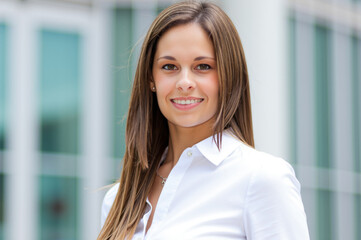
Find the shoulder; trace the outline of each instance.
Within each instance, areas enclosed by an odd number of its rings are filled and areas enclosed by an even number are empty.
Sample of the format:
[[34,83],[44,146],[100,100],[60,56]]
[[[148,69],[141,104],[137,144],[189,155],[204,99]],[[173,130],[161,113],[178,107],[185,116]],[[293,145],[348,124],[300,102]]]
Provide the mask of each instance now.
[[288,162],[283,159],[261,151],[259,151],[245,144],[240,142],[226,160],[225,164],[238,173],[238,178],[242,183],[247,185],[245,189],[248,201],[253,196],[257,197],[266,196],[283,197],[286,193],[293,192],[296,194],[300,194],[300,184],[297,179],[293,167]]
[[[291,209],[295,207],[299,207],[299,212],[303,214],[303,206],[301,198],[301,187],[293,168],[288,162],[283,159],[254,149],[246,146],[242,146],[243,157],[248,163],[251,169],[245,199],[247,209],[253,212],[254,208],[260,209],[261,208],[273,209],[275,215],[281,213],[287,208]],[[291,212],[294,210],[288,210]]]
[[239,146],[239,152],[241,153],[241,157],[244,162],[252,169],[252,177],[264,182],[272,181],[276,181],[282,179],[286,175],[295,175],[294,169],[288,162],[283,159],[264,152],[259,151],[244,144]]
[[103,202],[103,207],[107,207],[111,208],[112,205],[114,201],[119,188],[119,183],[117,183],[113,185],[107,192],[104,197]]
[[289,171],[293,172],[292,166],[286,161],[281,158],[272,155],[255,149],[240,140],[231,133],[231,131],[224,131],[223,138],[224,144],[222,144],[222,152],[226,152],[225,153],[226,158],[230,158],[238,162],[242,162],[242,167],[247,167],[261,173],[260,171],[265,171],[266,174],[273,174],[277,175],[279,171]]
[[112,206],[118,191],[119,187],[119,183],[116,183],[108,190],[104,197],[102,205],[101,214],[101,226],[103,226],[106,219]]
[[272,239],[277,236],[277,239],[309,239],[308,232],[307,223],[301,196],[301,187],[299,182],[291,165],[286,161],[280,158],[256,150],[246,146],[242,146],[243,159],[251,169],[249,177],[248,186],[245,194],[244,217],[245,228],[248,236],[253,239]]
[[219,155],[220,158],[224,157],[223,165],[225,165],[241,174],[239,176],[243,183],[248,182],[250,186],[260,185],[269,186],[285,183],[284,179],[291,178],[295,185],[299,184],[295,177],[295,173],[292,166],[288,162],[283,159],[255,149],[242,142],[227,131],[223,134],[224,142],[222,146],[222,151]]

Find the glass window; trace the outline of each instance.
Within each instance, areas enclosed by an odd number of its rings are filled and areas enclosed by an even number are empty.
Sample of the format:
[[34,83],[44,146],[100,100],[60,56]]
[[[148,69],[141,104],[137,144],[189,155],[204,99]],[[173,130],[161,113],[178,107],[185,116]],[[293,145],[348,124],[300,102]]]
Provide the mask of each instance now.
[[6,58],[7,54],[6,50],[6,45],[7,29],[5,24],[1,23],[0,24],[0,151],[5,149],[5,114],[6,114],[5,110],[6,106],[5,103],[6,97],[5,98],[6,81],[5,83],[6,75]]
[[330,69],[330,59],[331,59],[329,30],[325,26],[316,25],[315,30],[315,84],[316,84],[315,88],[316,112],[315,116],[316,120],[316,151],[317,167],[330,168],[332,164],[331,161],[331,156],[329,153],[331,140],[330,127],[330,90],[331,86]]
[[332,210],[333,208],[333,204],[332,200],[334,199],[332,191],[329,190],[319,189],[317,191],[317,208],[318,224],[317,231],[318,229],[318,234],[317,239],[322,240],[330,240],[334,239],[332,232],[332,228],[333,222],[332,224],[333,214]]
[[4,171],[4,159],[5,141],[6,141],[5,137],[6,104],[6,71],[7,65],[6,67],[7,47],[7,28],[4,23],[0,23],[0,239],[4,239],[4,178],[5,180]]
[[[360,138],[361,130],[361,113],[360,106],[361,108],[360,100],[361,102],[360,65],[361,64],[360,57],[360,39],[354,36],[352,39],[352,46],[351,50],[352,62],[352,67],[353,89],[352,99],[353,105],[353,139],[354,147],[353,145],[354,153],[354,167],[356,172],[360,174],[361,172],[361,150],[360,152],[361,142]],[[355,194],[355,226],[361,226],[361,193],[359,192]],[[361,239],[361,228],[356,227],[355,239]],[[355,186],[361,186],[361,185],[358,181]],[[360,188],[357,189],[360,191]]]
[[163,4],[165,3],[162,4],[158,2],[157,5],[158,3],[156,10],[156,14],[158,15],[165,9],[170,5],[168,4]]
[[48,30],[43,30],[41,33],[41,51],[40,55],[41,63],[40,73],[41,83],[40,95],[41,123],[41,151],[74,154],[78,152],[78,138],[79,98],[80,58],[79,60],[80,42],[79,35],[70,33],[65,33]]
[[41,190],[41,234],[40,238],[45,240],[52,239],[77,239],[76,235],[77,221],[77,209],[76,205],[77,199],[77,179],[72,177],[47,176],[43,176],[40,178]]
[[361,194],[359,193],[360,194],[356,194],[355,199],[355,222],[354,226],[356,226],[355,229],[356,231],[355,236],[355,240],[357,240],[361,239],[361,228],[358,226],[361,226]]
[[126,115],[128,110],[130,94],[131,90],[133,73],[131,71],[133,68],[129,65],[131,64],[130,57],[132,49],[132,9],[122,8],[120,9],[116,9],[114,13],[113,46],[114,51],[113,60],[115,68],[113,71],[113,117],[111,117],[113,129],[112,133],[113,139],[113,156],[115,159],[115,166],[114,178],[117,179],[120,175],[120,168],[121,160],[125,152],[125,139]]
[[79,34],[68,32],[62,32],[48,29],[44,29],[39,32],[40,48],[40,61],[39,65],[40,87],[40,135],[40,149],[42,153],[41,164],[41,176],[39,177],[40,191],[40,233],[41,239],[77,239],[77,192],[78,179],[76,176],[76,155],[79,151],[79,120],[80,116],[79,112],[81,95],[80,90],[81,68],[81,38]]
[[5,227],[4,220],[4,182],[5,178],[3,173],[0,173],[0,191],[1,195],[0,200],[0,240],[3,240],[4,238],[4,225]]
[[[330,44],[330,30],[324,26],[316,25],[315,28],[315,40],[314,44],[315,54],[315,107],[316,133],[316,161],[317,167],[329,169],[332,165],[332,161],[330,151],[331,138],[330,123],[330,92],[331,87],[330,68],[331,51]],[[318,235],[317,239],[324,240],[329,240],[333,239],[332,229],[333,209],[332,205],[333,194],[330,190],[322,189],[317,189],[317,203],[318,215],[317,223]],[[329,179],[318,179],[323,182],[329,182]],[[322,174],[318,177],[325,177],[327,176]]]
[[354,161],[355,171],[361,173],[361,156],[360,149],[361,145],[360,140],[360,120],[361,122],[360,116],[361,112],[360,110],[361,106],[360,102],[361,98],[360,69],[361,64],[360,57],[360,44],[359,46],[360,40],[356,37],[352,37],[352,54],[351,52],[352,59],[352,67],[353,89],[353,102],[353,124],[354,134],[353,138],[354,146]]

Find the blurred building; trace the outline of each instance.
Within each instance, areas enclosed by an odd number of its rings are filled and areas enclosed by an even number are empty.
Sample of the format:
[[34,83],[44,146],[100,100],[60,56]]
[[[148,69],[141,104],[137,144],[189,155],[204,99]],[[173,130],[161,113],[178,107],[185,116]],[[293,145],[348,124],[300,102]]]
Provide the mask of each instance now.
[[[100,206],[105,191],[99,188],[119,178],[121,158],[124,152],[124,130],[133,74],[143,36],[157,13],[174,1],[166,0],[151,1],[109,0],[0,0],[0,239],[13,240],[95,239],[100,229]],[[302,193],[312,239],[325,240],[348,239],[361,239],[361,0],[307,0],[237,1],[216,1],[229,14],[239,31],[245,51],[250,75],[256,145],[258,149],[283,157],[293,164],[302,186]]]

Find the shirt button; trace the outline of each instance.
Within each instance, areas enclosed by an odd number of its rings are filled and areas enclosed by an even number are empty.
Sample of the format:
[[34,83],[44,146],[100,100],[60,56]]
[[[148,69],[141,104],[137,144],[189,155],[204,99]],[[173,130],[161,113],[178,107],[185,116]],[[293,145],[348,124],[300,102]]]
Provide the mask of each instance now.
[[187,154],[189,157],[192,156],[192,152],[190,151],[188,151]]

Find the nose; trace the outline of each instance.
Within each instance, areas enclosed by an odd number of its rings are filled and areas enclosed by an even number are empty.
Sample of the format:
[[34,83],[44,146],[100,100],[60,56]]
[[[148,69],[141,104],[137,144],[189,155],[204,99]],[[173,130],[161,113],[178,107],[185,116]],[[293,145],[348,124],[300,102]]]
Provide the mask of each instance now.
[[194,79],[192,79],[192,75],[190,71],[188,70],[184,70],[180,75],[180,77],[176,84],[176,87],[179,91],[186,92],[194,89],[196,84],[195,83]]

